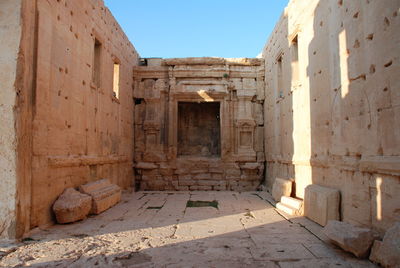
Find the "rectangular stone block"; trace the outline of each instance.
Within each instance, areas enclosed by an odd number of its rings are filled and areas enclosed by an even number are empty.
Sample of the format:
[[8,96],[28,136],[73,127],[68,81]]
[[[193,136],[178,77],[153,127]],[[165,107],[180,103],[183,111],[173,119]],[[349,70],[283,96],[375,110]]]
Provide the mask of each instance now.
[[290,196],[292,191],[292,186],[293,182],[291,180],[279,178],[276,178],[273,185],[272,190],[272,196],[275,201],[280,202],[281,197],[284,196]]
[[198,174],[193,177],[193,179],[206,180],[212,179],[211,178],[211,174],[207,173],[201,173],[203,174]]
[[194,181],[192,180],[179,180],[179,186],[190,186],[194,184]]
[[92,203],[91,214],[99,214],[104,211],[113,206],[119,202],[121,198],[121,188],[115,184],[111,184],[109,180],[105,179],[97,181],[82,185],[79,187],[79,191],[86,194],[90,195],[92,198]]
[[241,173],[239,166],[237,169],[230,169],[226,170],[226,176],[229,177],[240,177]]
[[340,202],[340,194],[339,190],[334,189],[317,185],[310,185],[305,188],[304,207],[304,212],[305,216],[317,223],[323,226],[325,226],[329,220],[340,220],[339,208]]
[[215,180],[221,180],[222,178],[222,174],[212,174],[212,179]]
[[201,186],[214,186],[219,185],[221,184],[217,181],[207,180],[200,180],[196,182],[198,183],[197,184]]
[[164,168],[160,168],[159,171],[160,174],[164,176],[170,176],[174,174],[174,169]]
[[202,191],[211,191],[212,190],[212,186],[197,186],[197,190]]

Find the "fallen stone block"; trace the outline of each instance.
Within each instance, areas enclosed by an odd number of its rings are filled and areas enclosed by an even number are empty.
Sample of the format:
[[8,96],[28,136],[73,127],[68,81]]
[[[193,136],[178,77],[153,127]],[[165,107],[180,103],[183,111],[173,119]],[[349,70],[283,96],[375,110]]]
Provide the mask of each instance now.
[[367,257],[371,247],[373,243],[377,236],[373,231],[367,228],[363,228],[355,226],[349,223],[334,220],[328,222],[328,224],[324,227],[323,232],[332,242],[340,247],[345,251],[353,253],[356,257],[361,258]]
[[290,196],[292,191],[292,184],[293,182],[291,180],[279,178],[276,178],[272,188],[272,196],[275,201],[280,202],[280,200],[282,196]]
[[81,220],[86,218],[90,211],[92,206],[92,197],[89,195],[81,193],[72,188],[67,188],[58,198],[55,202],[53,206],[53,210],[56,216],[57,222],[62,224],[65,223],[70,223]]
[[289,215],[294,216],[302,216],[303,214],[303,201],[298,199],[292,198],[293,197],[282,196],[281,199],[281,201],[276,204],[276,208],[279,210],[284,212]]
[[397,222],[394,226],[387,230],[383,239],[383,241],[376,240],[373,245],[369,259],[373,262],[381,265],[386,268],[400,268],[400,222]]
[[100,180],[86,184],[79,187],[79,190],[83,193],[90,195],[92,198],[92,208],[90,212],[92,214],[99,214],[113,206],[118,203],[121,199],[121,188],[115,184],[111,184],[109,180],[105,179]]
[[308,218],[324,227],[329,220],[339,220],[340,218],[339,210],[340,200],[340,194],[339,190],[334,189],[317,185],[310,185],[305,188],[304,205],[304,215]]

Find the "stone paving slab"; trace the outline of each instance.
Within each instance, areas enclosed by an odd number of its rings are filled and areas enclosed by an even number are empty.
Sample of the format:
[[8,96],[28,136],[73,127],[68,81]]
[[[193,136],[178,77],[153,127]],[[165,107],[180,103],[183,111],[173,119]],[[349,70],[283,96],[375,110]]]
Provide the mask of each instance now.
[[[101,214],[73,224],[56,225],[44,230],[35,229],[25,241],[20,243],[11,251],[0,256],[0,267],[18,267],[22,266],[41,267],[185,267],[268,267],[272,268],[285,267],[338,267],[375,267],[367,260],[358,260],[337,248],[328,244],[321,240],[301,224],[285,218],[278,213],[270,203],[266,201],[265,196],[252,192],[136,192],[138,193],[124,193],[121,203]],[[186,207],[188,201],[218,201],[218,207]]]

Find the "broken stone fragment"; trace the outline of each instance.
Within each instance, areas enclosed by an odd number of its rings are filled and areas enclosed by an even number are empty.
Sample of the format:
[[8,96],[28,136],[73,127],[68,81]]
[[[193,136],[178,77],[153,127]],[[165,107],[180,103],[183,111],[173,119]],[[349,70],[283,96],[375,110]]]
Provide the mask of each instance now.
[[111,184],[108,179],[103,179],[95,182],[88,183],[79,187],[80,192],[90,195],[92,198],[92,208],[90,212],[92,214],[99,214],[113,206],[118,203],[121,199],[121,188],[115,184]]
[[85,218],[89,213],[91,209],[92,205],[92,200],[91,196],[79,192],[72,188],[68,188],[62,193],[56,201],[53,206],[53,210],[56,216],[57,222],[62,224],[63,223],[69,223],[81,220]]
[[292,191],[292,181],[287,179],[277,178],[276,178],[272,188],[272,196],[275,201],[280,202],[281,197],[284,196],[290,196]]
[[396,222],[394,226],[388,229],[382,241],[376,240],[373,245],[369,259],[373,262],[381,265],[386,268],[400,268],[400,222]]
[[373,231],[367,228],[363,228],[355,226],[351,224],[334,220],[332,220],[324,227],[323,232],[332,242],[340,247],[344,250],[353,253],[356,257],[363,258],[367,257],[373,242],[377,236]]

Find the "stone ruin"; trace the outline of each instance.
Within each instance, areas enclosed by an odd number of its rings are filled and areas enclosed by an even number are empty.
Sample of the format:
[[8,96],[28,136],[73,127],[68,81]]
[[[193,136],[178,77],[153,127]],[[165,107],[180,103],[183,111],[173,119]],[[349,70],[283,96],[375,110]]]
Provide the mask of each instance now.
[[134,80],[135,118],[134,143],[136,182],[137,189],[144,190],[228,190],[241,191],[256,190],[264,176],[264,121],[263,117],[264,87],[264,59],[189,58],[185,59],[147,59],[147,66],[138,66],[134,68]]
[[[400,218],[400,94],[400,31],[399,0],[349,1],[291,0],[258,58],[249,59],[199,58],[165,59],[154,58],[142,59],[102,1],[94,0],[1,0],[0,5],[0,35],[4,40],[0,45],[0,115],[0,239],[12,239],[21,237],[33,228],[54,223],[55,217],[50,208],[65,190],[105,178],[122,189],[184,191],[206,190],[221,191],[252,191],[259,188],[272,192],[279,209],[293,215],[304,215],[323,226],[335,219],[372,229],[382,237]],[[383,263],[378,253],[385,250],[390,239],[374,244],[373,258]]]

